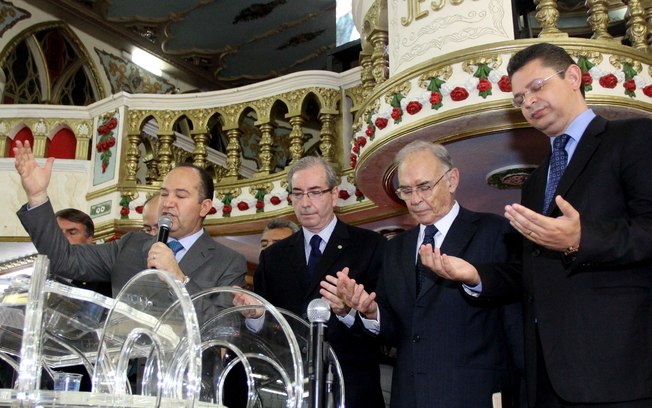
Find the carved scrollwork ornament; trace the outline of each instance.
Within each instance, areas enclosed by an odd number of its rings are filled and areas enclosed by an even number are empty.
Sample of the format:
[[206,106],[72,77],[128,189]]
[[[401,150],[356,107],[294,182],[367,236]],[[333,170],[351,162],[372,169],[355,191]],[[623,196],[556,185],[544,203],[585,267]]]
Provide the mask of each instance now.
[[409,80],[407,81],[406,81],[401,84],[397,85],[390,89],[388,93],[385,94],[385,101],[387,104],[391,104],[391,102],[395,94],[400,93],[404,95],[406,95],[410,92],[412,84]]
[[430,79],[435,77],[447,80],[452,76],[452,68],[450,65],[438,69],[427,72],[419,76],[418,83],[419,87],[423,88],[427,87],[430,82]]
[[463,71],[471,75],[473,75],[479,65],[486,65],[492,68],[492,69],[496,69],[502,65],[502,57],[498,55],[499,56],[489,57],[491,58],[483,57],[462,62],[462,67]]
[[254,184],[250,186],[250,191],[254,191],[263,190],[267,195],[271,192],[273,188],[273,184],[271,183],[262,183],[260,184]]
[[582,57],[586,58],[590,62],[595,65],[601,64],[604,56],[601,52],[593,51],[582,49],[578,50],[568,50],[569,55],[578,59]]
[[215,197],[220,200],[220,201],[224,199],[227,194],[229,194],[233,197],[238,197],[242,192],[242,188],[238,187],[233,187],[235,188],[228,189],[224,189],[216,190],[215,193]]
[[211,117],[209,110],[205,109],[194,109],[187,112],[188,116],[193,123],[195,129],[200,128],[206,128],[208,119]]
[[360,105],[365,101],[366,92],[363,88],[362,85],[358,85],[358,86],[346,89],[345,93],[352,101],[352,105],[351,110],[354,114],[358,110]]
[[330,113],[337,113],[337,103],[340,98],[340,91],[336,89],[324,88],[316,88],[315,91],[319,96],[323,102],[322,111]]
[[624,64],[629,64],[639,75],[642,70],[642,65],[640,61],[635,60],[630,57],[620,56],[616,55],[612,55],[609,59],[609,63],[616,68],[621,69],[624,67]]
[[300,112],[302,103],[308,91],[304,89],[299,90],[292,91],[283,94],[284,98],[289,102],[288,110],[290,113],[295,112]]
[[128,118],[128,123],[129,133],[139,133],[141,126],[142,121],[146,114],[146,111],[136,110],[128,110],[127,116]]
[[256,112],[257,116],[258,123],[264,123],[269,122],[270,118],[271,112],[272,107],[276,99],[271,97],[261,99],[251,102],[251,105]]

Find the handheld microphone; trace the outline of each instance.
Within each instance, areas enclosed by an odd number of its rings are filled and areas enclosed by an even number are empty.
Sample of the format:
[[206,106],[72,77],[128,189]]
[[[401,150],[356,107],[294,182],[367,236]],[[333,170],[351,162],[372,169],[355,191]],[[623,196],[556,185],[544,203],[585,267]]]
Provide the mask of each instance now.
[[321,408],[325,406],[325,366],[327,345],[326,340],[326,334],[327,324],[331,313],[329,304],[326,300],[319,298],[311,301],[307,308],[307,316],[311,324],[310,337],[309,362],[310,395],[313,408]]
[[170,217],[164,215],[159,218],[158,223],[158,231],[157,242],[167,243],[168,238],[172,224],[172,221]]

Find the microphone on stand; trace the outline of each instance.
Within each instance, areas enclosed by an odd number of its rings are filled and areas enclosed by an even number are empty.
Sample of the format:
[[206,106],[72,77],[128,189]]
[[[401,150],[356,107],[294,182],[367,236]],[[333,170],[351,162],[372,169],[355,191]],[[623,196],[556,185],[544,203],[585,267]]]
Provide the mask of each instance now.
[[327,324],[331,313],[329,304],[326,300],[319,298],[311,301],[307,308],[307,315],[311,325],[310,335],[309,366],[310,393],[312,408],[323,408],[325,405],[325,390],[326,384],[325,367],[327,344],[326,340]]
[[167,242],[172,224],[172,221],[170,217],[164,215],[159,218],[158,223],[158,231],[157,242],[167,243]]

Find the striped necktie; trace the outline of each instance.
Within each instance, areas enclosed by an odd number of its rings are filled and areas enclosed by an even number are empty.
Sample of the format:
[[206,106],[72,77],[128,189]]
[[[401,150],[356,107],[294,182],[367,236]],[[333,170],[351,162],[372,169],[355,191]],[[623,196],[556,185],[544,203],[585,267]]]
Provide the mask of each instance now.
[[568,159],[568,154],[565,149],[565,147],[569,140],[569,135],[564,134],[554,139],[553,144],[553,148],[550,162],[549,173],[549,179],[546,188],[543,210],[543,214],[547,214],[549,209],[552,204],[557,187],[566,167]]
[[[417,256],[416,275],[416,293],[418,297],[426,275],[431,273],[421,262],[420,256]],[[428,225],[425,229],[424,234],[424,238],[421,245],[431,244],[434,250],[435,243],[434,242],[434,237],[439,230],[433,225]]]

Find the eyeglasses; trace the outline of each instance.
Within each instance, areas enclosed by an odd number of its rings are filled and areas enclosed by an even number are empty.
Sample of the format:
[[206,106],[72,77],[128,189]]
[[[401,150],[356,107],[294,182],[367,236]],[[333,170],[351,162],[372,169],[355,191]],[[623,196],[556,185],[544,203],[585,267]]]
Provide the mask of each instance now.
[[449,169],[441,175],[436,181],[429,181],[421,183],[415,186],[415,188],[405,187],[398,188],[395,192],[398,197],[404,201],[408,201],[412,196],[415,191],[423,198],[429,198],[437,184],[443,179],[445,175],[449,173],[453,169]]
[[142,231],[148,234],[151,234],[152,231],[156,231],[158,229],[158,225],[157,224],[153,225],[144,224],[142,228]]
[[530,93],[536,93],[542,89],[546,82],[553,77],[565,71],[566,70],[560,70],[543,79],[535,79],[527,89],[523,93],[519,93],[514,95],[512,101],[513,106],[517,108],[521,108],[525,101],[526,96]]
[[322,198],[325,193],[332,192],[332,188],[328,189],[320,190],[313,190],[305,192],[301,191],[294,191],[290,193],[293,200],[301,201],[305,195],[311,200],[318,200]]

